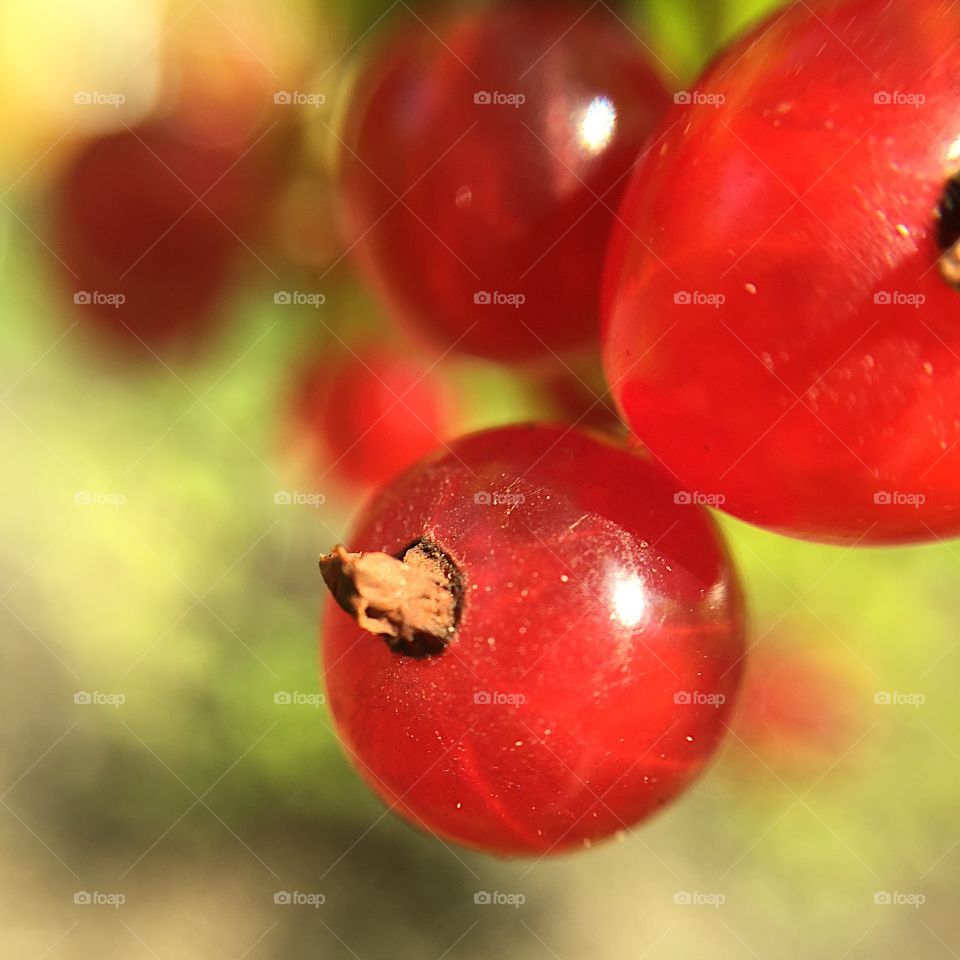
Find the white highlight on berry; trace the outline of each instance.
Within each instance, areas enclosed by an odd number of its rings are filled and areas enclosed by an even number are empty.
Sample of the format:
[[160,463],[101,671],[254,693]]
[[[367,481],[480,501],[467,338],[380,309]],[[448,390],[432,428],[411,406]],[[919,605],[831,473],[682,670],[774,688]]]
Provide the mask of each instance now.
[[646,611],[647,602],[642,581],[639,577],[634,575],[620,580],[615,584],[613,598],[615,617],[627,627],[633,627],[640,623]]
[[616,124],[616,110],[612,102],[607,97],[599,96],[593,99],[587,107],[580,122],[579,133],[581,141],[588,150],[594,153],[601,151],[611,140]]

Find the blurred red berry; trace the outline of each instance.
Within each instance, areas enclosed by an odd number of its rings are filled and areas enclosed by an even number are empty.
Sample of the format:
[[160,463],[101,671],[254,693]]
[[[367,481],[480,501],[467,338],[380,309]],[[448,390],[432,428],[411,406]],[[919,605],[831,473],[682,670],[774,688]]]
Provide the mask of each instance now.
[[844,754],[856,739],[870,704],[870,698],[854,675],[834,658],[813,653],[800,646],[771,648],[759,645],[750,651],[737,710],[732,725],[745,767],[756,769],[757,760],[776,776],[817,774],[824,771]]
[[346,124],[341,164],[345,214],[366,271],[398,313],[440,343],[470,353],[510,361],[567,349],[598,337],[597,303],[604,250],[626,177],[667,103],[667,93],[635,35],[603,4],[585,11],[573,3],[501,6],[464,15],[429,29],[419,22],[388,40],[361,79]]
[[295,443],[306,448],[315,478],[335,477],[354,484],[371,485],[385,482],[442,442],[453,416],[449,391],[432,366],[433,360],[404,355],[400,350],[360,348],[332,359],[320,355],[305,365],[294,388],[291,415]]
[[181,138],[165,125],[153,124],[107,134],[87,142],[73,159],[54,188],[54,250],[61,263],[73,303],[71,316],[83,325],[95,327],[113,342],[136,348],[141,340],[154,350],[176,341],[193,344],[210,330],[236,258],[253,255],[243,247],[255,244],[253,233],[272,190],[270,167],[261,151],[201,145]]

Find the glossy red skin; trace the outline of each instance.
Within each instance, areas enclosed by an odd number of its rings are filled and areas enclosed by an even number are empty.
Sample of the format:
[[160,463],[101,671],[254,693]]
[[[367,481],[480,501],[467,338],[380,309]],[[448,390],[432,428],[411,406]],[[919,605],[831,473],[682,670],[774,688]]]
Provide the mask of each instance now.
[[[533,4],[486,10],[434,26],[436,37],[418,22],[376,54],[359,84],[344,134],[341,177],[344,213],[364,269],[397,314],[441,344],[466,352],[509,361],[542,355],[596,339],[603,253],[629,170],[667,104],[667,94],[635,36],[601,4],[586,15],[574,5]],[[613,135],[606,146],[591,153],[580,137],[581,112],[598,97],[607,97],[618,113]],[[522,106],[474,104],[475,92],[525,95]],[[523,294],[523,306],[474,303],[477,292]]]
[[161,124],[150,124],[101,136],[85,144],[55,187],[54,246],[70,296],[77,291],[122,294],[126,301],[120,306],[70,303],[71,317],[106,336],[109,342],[142,351],[145,342],[152,350],[177,340],[196,341],[212,328],[215,309],[225,289],[232,260],[253,242],[250,231],[270,189],[262,175],[261,154],[246,144],[232,148],[212,147],[185,140]]
[[384,483],[439,445],[445,436],[451,416],[447,392],[428,363],[399,355],[397,351],[373,350],[360,346],[355,353],[332,360],[322,356],[310,362],[303,370],[292,400],[292,416],[297,442],[305,442],[311,449],[318,481],[332,475],[352,484],[371,485]]
[[[960,107],[956,95],[960,80],[960,8],[930,0],[843,3],[817,5],[816,17],[802,3],[779,15],[721,57],[695,87],[701,95],[724,94],[723,106],[678,105],[663,119],[663,144],[633,179],[619,214],[627,226],[614,232],[604,290],[604,364],[618,403],[641,441],[689,488],[725,495],[728,512],[789,535],[830,542],[900,543],[960,533],[960,298],[939,276],[935,213],[945,180],[960,167]],[[724,295],[723,306],[675,304],[678,291]],[[923,294],[924,306],[875,304],[878,293]],[[923,107],[873,102],[882,93],[923,93]],[[926,503],[875,504],[879,493],[922,494]]]
[[[367,506],[352,536],[351,549],[397,552],[426,534],[453,557],[466,581],[463,613],[453,642],[436,657],[417,659],[398,654],[331,603],[325,617],[323,656],[330,705],[346,747],[364,777],[393,809],[440,837],[503,856],[560,853],[626,830],[680,794],[701,770],[717,745],[739,678],[743,647],[741,595],[730,561],[710,517],[701,508],[675,505],[673,485],[657,468],[617,446],[569,428],[533,425],[492,430],[457,440],[451,453],[439,452],[400,477]],[[724,707],[675,704],[675,693],[696,691],[723,693]],[[629,582],[646,604],[642,613],[612,603],[616,583]],[[522,504],[476,504],[474,494],[508,492],[526,497]],[[525,702],[475,703],[479,694],[525,697]]]

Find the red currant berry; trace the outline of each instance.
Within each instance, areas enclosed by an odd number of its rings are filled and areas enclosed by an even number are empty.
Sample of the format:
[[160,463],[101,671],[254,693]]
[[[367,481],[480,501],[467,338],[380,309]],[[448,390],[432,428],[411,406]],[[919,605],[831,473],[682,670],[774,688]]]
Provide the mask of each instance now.
[[611,247],[604,299],[605,365],[618,403],[641,441],[690,488],[724,495],[726,509],[747,520],[792,535],[833,542],[909,542],[960,533],[960,328],[957,324],[960,220],[955,176],[960,168],[960,115],[955,94],[960,77],[960,9],[932,0],[856,0],[844,4],[793,5],[725,54],[664,121],[662,144],[631,182]]
[[496,359],[514,360],[564,349],[596,337],[598,296],[603,253],[627,174],[666,105],[667,95],[633,34],[602,4],[585,13],[574,5],[536,3],[469,14],[432,30],[418,23],[383,50],[361,81],[346,129],[341,171],[345,214],[368,274],[399,314],[443,344]]
[[322,356],[311,361],[302,371],[292,399],[292,417],[295,444],[304,446],[316,477],[337,476],[350,483],[368,485],[383,483],[433,449],[444,439],[451,416],[450,401],[445,385],[428,363],[387,351],[363,349],[332,361]]
[[678,502],[673,484],[655,466],[615,445],[563,426],[521,426],[476,433],[425,459],[380,492],[362,515],[352,537],[353,555],[340,548],[321,560],[324,578],[352,619],[331,604],[325,617],[323,654],[330,705],[348,750],[364,777],[391,807],[425,829],[468,846],[502,854],[541,854],[589,844],[633,825],[682,793],[717,747],[739,678],[743,647],[741,593],[725,549],[707,512]]
[[766,778],[770,775],[808,778],[839,762],[867,727],[866,715],[870,697],[850,666],[839,658],[835,649],[827,653],[809,649],[802,644],[792,643],[789,649],[758,645],[751,649],[735,714],[731,722],[737,756],[745,770]]
[[105,135],[84,145],[57,185],[55,247],[68,285],[72,288],[76,317],[85,324],[93,324],[113,342],[142,350],[141,341],[153,349],[179,339],[193,342],[212,325],[213,313],[227,282],[231,260],[251,238],[245,237],[270,191],[259,172],[260,154],[202,145],[183,139],[159,123]]

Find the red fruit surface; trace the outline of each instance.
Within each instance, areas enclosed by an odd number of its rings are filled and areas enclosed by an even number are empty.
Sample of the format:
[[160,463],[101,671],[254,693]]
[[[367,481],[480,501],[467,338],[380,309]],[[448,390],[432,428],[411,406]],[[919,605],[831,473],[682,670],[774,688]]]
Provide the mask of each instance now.
[[[738,683],[743,650],[741,593],[727,554],[710,516],[699,507],[676,504],[674,486],[657,468],[620,447],[571,428],[533,425],[497,429],[468,436],[422,461],[380,492],[361,515],[349,548],[398,554],[420,537],[444,550],[458,567],[464,586],[461,617],[452,640],[440,654],[419,659],[394,652],[382,638],[362,631],[348,614],[328,603],[323,633],[323,659],[330,705],[348,751],[364,777],[392,808],[422,827],[444,838],[486,851],[511,855],[558,853],[628,829],[679,795],[700,772],[716,747]],[[719,708],[692,695],[720,694]]]
[[859,1],[792,5],[719,58],[684,103],[665,116],[662,143],[630,183],[610,252],[604,292],[604,364],[618,403],[641,441],[689,488],[726,496],[725,510],[782,533],[829,542],[898,543],[956,535],[960,526],[960,301],[938,270],[940,228],[955,232],[956,210],[941,224],[937,210],[947,182],[960,168],[960,46],[960,6],[930,0]]
[[[396,35],[374,58],[358,86],[344,134],[341,162],[345,217],[367,273],[398,314],[443,345],[504,361],[547,354],[595,339],[603,253],[627,175],[667,102],[666,89],[650,67],[641,43],[603,4],[585,13],[574,4],[533,4],[483,10],[428,29],[419,23]],[[517,98],[515,103],[496,102],[498,97]]]
[[364,349],[361,345],[355,352],[332,360],[322,356],[311,361],[303,370],[293,396],[292,415],[297,442],[307,444],[317,479],[335,476],[349,483],[382,484],[438,446],[444,438],[451,415],[447,391],[428,361],[420,361],[393,351]]
[[[237,150],[200,145],[178,137],[169,129],[158,124],[126,129],[94,139],[84,145],[55,187],[54,244],[71,294],[89,294],[90,302],[72,304],[72,316],[85,325],[92,325],[114,342],[138,348],[141,340],[153,349],[180,338],[193,341],[211,326],[214,309],[224,289],[232,259],[251,241],[249,231],[270,188],[261,174],[261,156],[256,151],[243,156]],[[97,301],[97,294],[123,296],[120,306]]]

